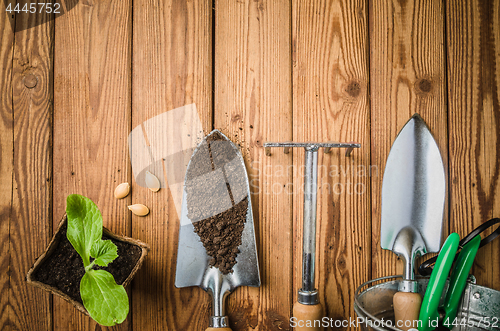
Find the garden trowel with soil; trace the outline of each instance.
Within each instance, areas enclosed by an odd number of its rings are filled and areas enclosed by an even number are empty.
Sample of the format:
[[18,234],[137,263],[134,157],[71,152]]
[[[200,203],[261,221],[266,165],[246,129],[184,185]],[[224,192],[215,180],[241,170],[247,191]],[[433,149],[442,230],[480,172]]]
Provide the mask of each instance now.
[[403,278],[398,285],[398,292],[393,296],[395,317],[398,327],[404,330],[415,328],[419,318],[419,312],[422,299],[418,293],[418,284],[415,280],[415,274],[414,263],[416,258],[430,252],[438,252],[440,248],[442,239],[442,229],[446,190],[444,165],[438,147],[426,124],[419,115],[415,114],[405,125],[398,135],[391,148],[387,161],[383,178],[382,193],[381,228],[381,245],[383,249],[391,250],[404,260],[405,264]]
[[198,145],[192,156],[187,168],[184,185],[180,224],[175,286],[179,288],[197,286],[211,294],[213,301],[213,313],[210,319],[208,330],[230,330],[224,304],[226,296],[239,286],[260,286],[260,279],[255,242],[254,226],[248,179],[243,159],[237,147],[218,130],[214,130]]

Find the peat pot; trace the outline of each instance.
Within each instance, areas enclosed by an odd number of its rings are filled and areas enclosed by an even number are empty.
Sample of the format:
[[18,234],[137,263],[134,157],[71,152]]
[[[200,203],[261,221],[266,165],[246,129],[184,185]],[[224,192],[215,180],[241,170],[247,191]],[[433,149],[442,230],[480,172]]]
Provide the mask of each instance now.
[[[29,271],[27,275],[27,282],[32,285],[43,289],[59,296],[71,303],[79,310],[87,315],[89,315],[83,305],[79,290],[80,281],[85,272],[82,260],[69,241],[66,236],[67,222],[67,218],[65,214],[58,227],[56,232],[44,253],[38,258],[33,266]],[[102,239],[107,240],[111,240],[118,248],[118,257],[106,267],[94,266],[94,269],[102,269],[108,271],[114,276],[116,283],[125,287],[129,284],[142,264],[149,250],[149,246],[141,241],[126,237],[116,235],[104,227]]]

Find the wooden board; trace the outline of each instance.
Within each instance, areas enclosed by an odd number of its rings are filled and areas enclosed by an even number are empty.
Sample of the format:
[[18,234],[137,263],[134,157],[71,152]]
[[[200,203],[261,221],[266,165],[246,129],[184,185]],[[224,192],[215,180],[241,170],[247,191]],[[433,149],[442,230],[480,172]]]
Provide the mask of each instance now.
[[[368,95],[369,79],[367,50],[368,46],[367,5],[365,1],[319,1],[315,2],[294,0],[292,13],[293,75],[293,141],[337,141],[346,142],[355,141],[361,144],[361,149],[355,150],[349,159],[344,156],[345,150],[335,149],[328,154],[320,150],[318,156],[317,251],[316,283],[325,312],[325,316],[342,321],[354,316],[353,307],[354,291],[357,286],[370,278],[370,179],[368,173],[370,162],[370,119]],[[302,245],[303,179],[304,150],[297,148],[294,152],[294,167],[299,170],[294,173],[294,277],[293,289],[295,302],[301,282]]]
[[[390,251],[382,250],[380,246],[381,193],[383,174],[387,157],[397,134],[414,113],[419,113],[427,124],[437,142],[446,169],[448,161],[447,155],[448,149],[445,58],[444,39],[444,10],[442,2],[408,1],[377,1],[370,2],[370,46],[371,120],[371,164],[378,169],[378,175],[372,177],[372,278],[401,274],[403,269],[403,262],[396,259],[396,255]],[[448,233],[446,210],[443,232]]]
[[[450,165],[451,229],[463,236],[479,225],[492,218],[500,216],[500,47],[500,0],[488,2],[462,1],[446,1],[447,42],[448,62],[447,70],[448,78],[450,138]],[[479,250],[473,270],[479,284],[500,290],[500,240]]]
[[[0,50],[1,74],[1,143],[1,188],[2,200],[1,204],[2,258],[3,274],[9,278],[2,277],[0,281],[2,290],[0,325],[1,330],[46,330],[51,328],[50,299],[48,294],[27,285],[25,278],[27,272],[38,255],[42,252],[50,237],[51,195],[52,152],[51,147],[52,134],[51,125],[52,116],[53,24],[49,23],[28,29],[33,23],[24,15],[17,19],[2,13],[0,20],[0,28],[2,32],[2,42]],[[18,32],[13,35],[9,20],[15,21]],[[30,17],[30,20],[42,20],[46,16],[42,14],[37,17]]]
[[[211,130],[212,122],[212,12],[211,3],[206,1],[152,1],[140,0],[134,2],[133,24],[132,129],[141,125],[145,128],[147,120],[175,108],[194,103],[206,135]],[[179,222],[172,194],[169,189],[163,188],[156,194],[132,181],[132,202],[146,204],[150,209],[150,214],[144,218],[132,216],[132,236],[150,244],[151,250],[133,285],[133,330],[202,330],[207,326],[211,303],[208,295],[199,288],[176,289],[174,285],[175,277]],[[177,124],[168,123],[169,127],[165,127],[166,132]]]
[[[0,255],[0,270],[8,270],[10,262],[10,236],[12,200],[13,186],[13,149],[14,151],[12,88],[12,71],[14,43],[14,35],[10,22],[14,22],[14,18],[3,13],[0,16],[0,128]],[[7,329],[11,322],[11,317],[15,312],[9,303],[11,287],[10,278],[7,272],[2,272],[0,275],[0,287],[2,294],[0,297],[0,329]]]
[[230,324],[233,330],[288,330],[291,309],[292,275],[292,175],[289,170],[292,164],[292,154],[285,155],[277,148],[271,157],[264,156],[263,141],[288,141],[292,139],[291,79],[290,11],[291,7],[289,1],[243,1],[221,0],[215,2],[215,99],[214,118],[215,128],[220,130],[239,145],[245,160],[250,181],[261,281],[261,288],[241,287],[231,294],[227,303]]
[[[420,112],[437,140],[448,173],[449,201],[444,232],[456,231],[462,236],[491,217],[500,216],[500,91],[500,1],[430,1],[336,0],[218,1],[85,0],[55,21],[13,34],[9,16],[0,12],[0,269],[9,271],[0,274],[0,330],[106,330],[65,302],[26,285],[23,277],[37,256],[44,250],[52,231],[64,214],[67,194],[80,193],[92,198],[102,210],[105,225],[115,232],[143,240],[153,248],[129,289],[131,312],[125,323],[112,330],[205,330],[211,311],[211,297],[198,288],[178,289],[174,287],[179,222],[173,185],[154,193],[136,183],[132,170],[127,138],[131,130],[155,116],[184,105],[195,104],[205,135],[216,127],[241,147],[250,179],[262,287],[237,289],[226,302],[232,330],[291,330],[289,320],[301,281],[304,150],[296,149],[285,155],[277,148],[267,157],[261,145],[266,141],[357,141],[363,146],[347,159],[341,149],[325,155],[319,151],[317,266],[316,282],[327,316],[335,321],[356,317],[352,309],[355,288],[368,279],[401,273],[403,266],[393,253],[380,249],[380,196],[386,159],[396,135],[413,113]],[[478,283],[500,290],[500,240],[479,251],[473,271]],[[125,180],[132,184],[132,194],[124,200],[113,199],[114,187]],[[143,203],[152,210],[146,218],[133,217],[126,207],[132,203]],[[15,22],[21,29],[28,24],[26,17]],[[30,23],[47,18],[30,16]]]
[[[55,88],[54,125],[54,229],[65,212],[67,195],[74,193],[82,194],[93,200],[101,210],[104,225],[117,234],[130,235],[130,213],[127,208],[132,198],[120,200],[115,199],[113,193],[116,186],[123,182],[130,182],[131,174],[128,155],[127,140],[131,122],[131,1],[116,0],[96,3],[81,2],[73,9],[56,20],[54,79]],[[54,330],[101,330],[107,328],[98,326],[95,322],[58,297],[54,297]],[[128,318],[122,325],[111,328],[115,330],[129,330],[131,312]]]

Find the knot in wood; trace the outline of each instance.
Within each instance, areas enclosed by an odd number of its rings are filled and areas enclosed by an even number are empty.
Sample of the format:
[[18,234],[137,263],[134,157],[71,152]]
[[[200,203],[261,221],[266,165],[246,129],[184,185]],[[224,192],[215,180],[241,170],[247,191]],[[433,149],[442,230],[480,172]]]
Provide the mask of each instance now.
[[423,92],[424,93],[429,93],[432,89],[432,84],[430,80],[424,78],[424,79],[419,80],[416,85],[419,91]]
[[38,78],[33,74],[28,74],[23,78],[23,82],[26,88],[30,89],[35,88],[38,82]]
[[359,83],[359,82],[354,81],[350,83],[349,83],[345,90],[349,95],[350,96],[354,98],[359,96],[361,92],[361,86]]

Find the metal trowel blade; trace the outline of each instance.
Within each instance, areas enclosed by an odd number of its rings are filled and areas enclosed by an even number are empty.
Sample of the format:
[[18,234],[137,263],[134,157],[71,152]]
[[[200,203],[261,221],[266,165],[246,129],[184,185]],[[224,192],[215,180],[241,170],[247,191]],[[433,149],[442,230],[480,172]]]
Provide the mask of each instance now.
[[[443,217],[446,191],[444,165],[436,142],[424,121],[419,115],[415,114],[405,125],[398,135],[391,148],[387,161],[383,179],[382,194],[381,229],[381,247],[393,251],[398,254],[407,253],[414,257],[423,255],[429,252],[438,252],[441,246]],[[400,252],[405,249],[409,252]]]
[[[247,173],[242,156],[239,150],[227,137],[217,130],[213,130],[197,147],[188,165],[185,178],[181,213],[175,286],[179,288],[193,286],[198,286],[206,290],[213,288],[213,282],[221,282],[223,287],[230,291],[239,286],[260,286],[260,278],[255,241],[254,225],[250,191]],[[247,199],[248,205],[244,227],[242,234],[242,240],[232,273],[224,275],[216,268],[209,265],[210,258],[192,224],[222,212],[243,199]],[[210,141],[217,134],[220,140]],[[189,194],[196,196],[188,199]]]

